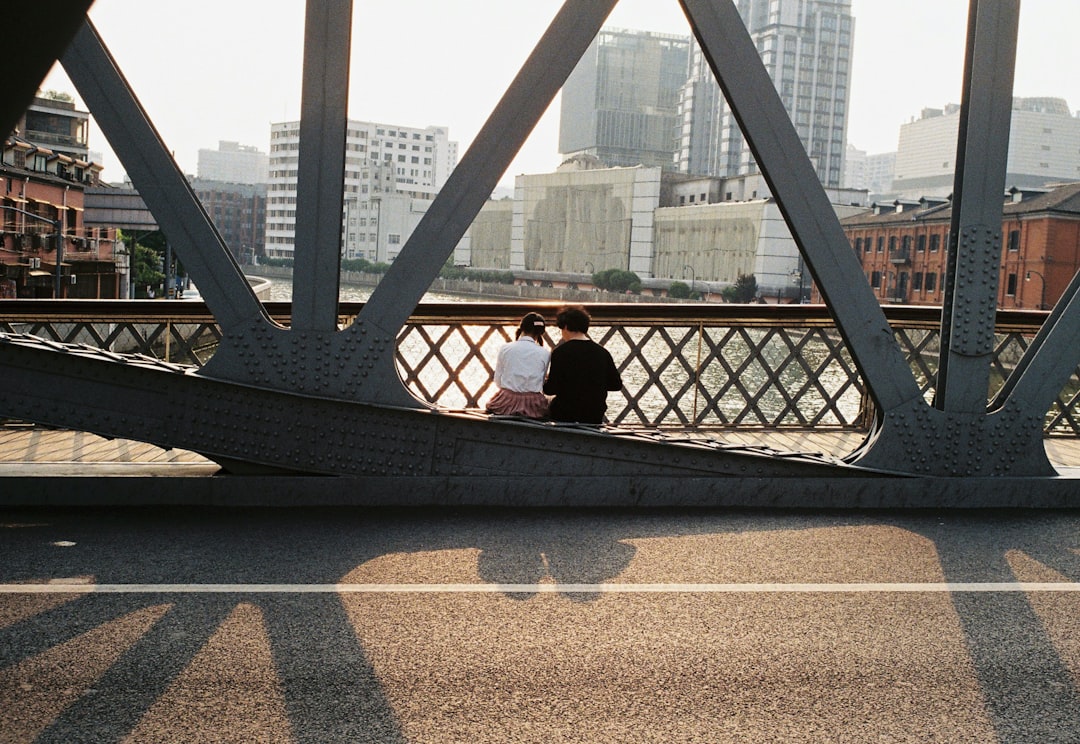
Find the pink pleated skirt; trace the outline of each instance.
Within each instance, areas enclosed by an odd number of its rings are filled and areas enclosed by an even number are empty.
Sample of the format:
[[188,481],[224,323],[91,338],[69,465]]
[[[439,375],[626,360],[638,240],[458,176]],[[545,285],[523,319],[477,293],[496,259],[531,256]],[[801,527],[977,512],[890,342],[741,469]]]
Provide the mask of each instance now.
[[486,409],[489,413],[501,415],[517,415],[532,418],[546,418],[549,414],[549,400],[542,392],[516,392],[505,390],[499,390],[487,404]]

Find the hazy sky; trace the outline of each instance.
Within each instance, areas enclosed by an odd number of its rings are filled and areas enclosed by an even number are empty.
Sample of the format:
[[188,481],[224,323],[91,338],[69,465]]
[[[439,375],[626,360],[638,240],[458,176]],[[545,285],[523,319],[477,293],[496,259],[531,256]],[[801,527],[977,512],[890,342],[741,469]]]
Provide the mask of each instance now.
[[[302,0],[195,0],[160,2],[141,0],[96,0],[89,14],[183,170],[195,174],[199,148],[216,149],[219,140],[236,141],[268,151],[270,122],[299,119],[304,4]],[[562,3],[558,0],[355,0],[349,118],[418,127],[445,125],[463,153]],[[871,153],[894,150],[901,125],[924,109],[959,101],[968,0],[851,0],[856,24],[848,142]],[[1076,36],[1080,23],[1080,4],[1072,0],[1022,0],[1015,94],[1019,96],[1059,96],[1080,110]],[[621,0],[606,24],[614,28],[690,34],[677,0]],[[511,186],[515,174],[547,172],[557,167],[558,98],[500,182]],[[119,181],[124,172],[97,128],[91,130],[91,149],[104,152],[105,180]],[[57,67],[43,87],[76,92]]]

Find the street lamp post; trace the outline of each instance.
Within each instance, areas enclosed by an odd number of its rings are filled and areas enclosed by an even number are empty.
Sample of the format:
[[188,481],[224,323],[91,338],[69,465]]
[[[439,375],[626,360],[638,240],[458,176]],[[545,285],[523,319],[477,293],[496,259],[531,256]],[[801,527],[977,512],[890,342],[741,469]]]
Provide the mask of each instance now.
[[684,265],[682,275],[685,279],[687,270],[689,270],[691,279],[690,280],[690,291],[692,295],[695,290],[695,279],[696,275],[694,270],[692,266],[688,265]]
[[1025,281],[1030,281],[1033,274],[1039,277],[1041,281],[1040,301],[1038,309],[1042,310],[1045,309],[1045,293],[1046,289],[1045,278],[1039,271],[1027,270],[1025,277]]
[[51,225],[54,230],[55,252],[54,298],[61,299],[62,277],[63,242],[62,229],[62,219],[53,220],[16,207],[6,206],[0,206],[2,210],[18,213],[31,218]]
[[790,276],[793,283],[798,285],[798,302],[801,304],[806,301],[804,284],[803,280],[805,275],[805,267],[802,259],[800,256],[798,263],[798,267],[790,272]]

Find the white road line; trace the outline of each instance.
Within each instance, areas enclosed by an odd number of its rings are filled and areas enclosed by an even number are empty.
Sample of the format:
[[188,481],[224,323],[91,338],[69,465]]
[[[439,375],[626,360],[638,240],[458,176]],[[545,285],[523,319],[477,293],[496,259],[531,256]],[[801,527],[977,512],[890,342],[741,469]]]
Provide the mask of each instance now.
[[995,593],[1080,592],[1080,582],[1001,582],[929,583],[610,583],[588,584],[573,583],[505,584],[481,583],[474,584],[384,583],[296,584],[98,584],[79,582],[52,581],[48,583],[0,584],[0,594],[231,594],[235,593],[256,594],[408,594],[587,593],[622,594],[788,594],[811,593]]

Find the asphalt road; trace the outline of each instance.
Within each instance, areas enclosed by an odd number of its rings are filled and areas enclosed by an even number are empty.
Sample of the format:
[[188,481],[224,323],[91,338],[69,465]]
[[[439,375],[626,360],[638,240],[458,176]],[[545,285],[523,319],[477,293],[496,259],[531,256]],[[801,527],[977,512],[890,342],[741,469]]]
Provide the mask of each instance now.
[[1080,742],[1080,512],[833,513],[678,511],[111,510],[0,510],[0,742]]

